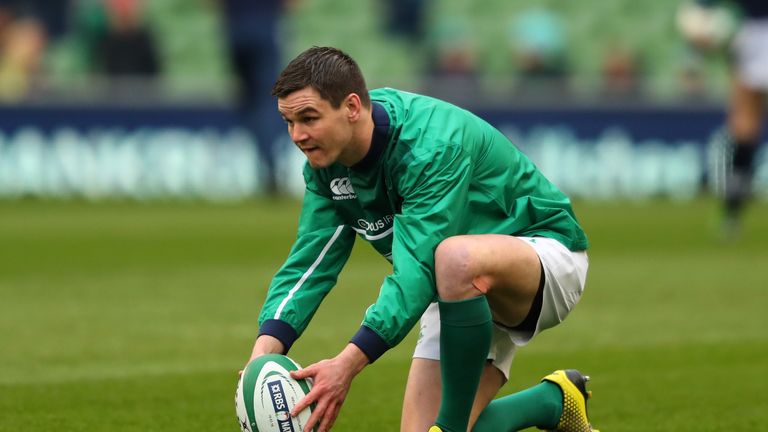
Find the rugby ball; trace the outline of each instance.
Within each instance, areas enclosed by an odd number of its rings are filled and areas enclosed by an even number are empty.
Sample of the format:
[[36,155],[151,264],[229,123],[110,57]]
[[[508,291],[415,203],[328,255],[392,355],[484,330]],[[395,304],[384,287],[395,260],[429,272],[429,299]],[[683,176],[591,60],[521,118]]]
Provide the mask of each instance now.
[[237,418],[242,432],[305,432],[304,427],[309,419],[313,406],[306,409],[297,416],[293,417],[289,414],[296,404],[310,391],[311,385],[309,381],[304,379],[298,380],[292,378],[289,372],[300,369],[299,365],[287,356],[276,354],[268,354],[253,359],[245,368],[238,382],[235,399]]

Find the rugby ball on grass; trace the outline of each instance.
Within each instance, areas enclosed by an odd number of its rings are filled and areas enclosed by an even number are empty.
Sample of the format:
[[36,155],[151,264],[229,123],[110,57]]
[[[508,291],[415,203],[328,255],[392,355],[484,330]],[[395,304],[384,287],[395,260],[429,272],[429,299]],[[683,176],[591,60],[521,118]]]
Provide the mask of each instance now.
[[292,417],[290,413],[294,406],[310,391],[311,385],[309,381],[304,379],[298,380],[292,378],[289,372],[301,369],[298,364],[286,356],[278,354],[268,354],[253,359],[244,369],[237,386],[235,401],[237,417],[242,432],[305,432],[304,427],[310,416],[314,406],[307,408],[296,417]]

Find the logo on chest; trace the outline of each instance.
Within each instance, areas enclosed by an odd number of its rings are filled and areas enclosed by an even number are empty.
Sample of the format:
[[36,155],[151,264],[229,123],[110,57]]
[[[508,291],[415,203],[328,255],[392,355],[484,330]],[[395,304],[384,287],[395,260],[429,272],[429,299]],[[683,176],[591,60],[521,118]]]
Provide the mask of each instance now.
[[338,178],[334,178],[330,183],[330,189],[333,194],[333,200],[345,200],[356,199],[357,197],[351,183],[350,179],[347,177],[342,177]]
[[375,221],[369,221],[361,218],[357,220],[358,227],[352,227],[356,232],[363,236],[368,240],[377,240],[391,234],[393,227],[394,215],[386,215]]
[[373,222],[370,222],[362,218],[357,221],[359,227],[364,230],[370,232],[376,232],[391,226],[394,219],[392,215],[386,215],[380,219]]

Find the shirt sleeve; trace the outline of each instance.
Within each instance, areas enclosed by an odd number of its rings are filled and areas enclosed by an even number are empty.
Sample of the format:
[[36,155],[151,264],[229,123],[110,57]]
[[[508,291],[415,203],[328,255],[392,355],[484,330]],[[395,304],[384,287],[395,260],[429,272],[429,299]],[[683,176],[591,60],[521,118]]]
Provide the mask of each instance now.
[[[469,187],[472,170],[470,157],[461,146],[448,143],[433,146],[421,154],[413,154],[411,161],[405,161],[399,177],[397,188],[403,199],[401,213],[395,216],[392,253],[393,259],[393,273],[385,279],[376,302],[368,309],[362,326],[351,342],[362,341],[359,345],[372,361],[404,338],[436,296],[434,268],[434,251],[443,239],[465,231]],[[379,348],[368,353],[361,345]],[[373,342],[378,338],[379,344]]]
[[351,254],[355,236],[353,231],[343,223],[335,210],[332,200],[315,191],[308,181],[299,222],[297,237],[285,262],[273,278],[259,317],[260,335],[272,335],[283,343],[286,352],[306,328],[324,298],[336,283],[337,277]]

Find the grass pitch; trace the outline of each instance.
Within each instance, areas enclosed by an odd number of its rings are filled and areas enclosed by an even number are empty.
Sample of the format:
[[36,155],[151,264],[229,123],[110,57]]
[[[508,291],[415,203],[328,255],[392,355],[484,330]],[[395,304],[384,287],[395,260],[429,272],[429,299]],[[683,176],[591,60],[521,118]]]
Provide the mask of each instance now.
[[[287,253],[294,235],[298,206],[294,201],[262,201],[233,205],[188,204],[21,202],[0,202],[0,431],[237,431],[233,402],[237,373],[247,359],[256,330],[256,318],[269,280]],[[593,376],[591,414],[596,425],[606,431],[756,431],[768,424],[768,398],[765,393],[768,346],[768,206],[764,203],[751,208],[741,240],[730,243],[717,242],[715,234],[716,201],[704,199],[689,203],[577,203],[576,210],[592,242],[589,282],[582,302],[564,324],[545,333],[518,354],[506,393],[531,385],[555,368],[577,367]],[[296,344],[290,355],[303,365],[335,354],[352,335],[390,267],[360,241],[351,261],[307,332]],[[398,431],[402,394],[415,334],[411,336],[357,378],[334,431]]]

